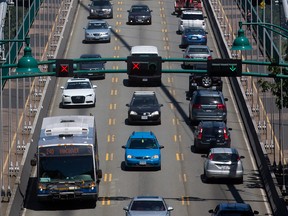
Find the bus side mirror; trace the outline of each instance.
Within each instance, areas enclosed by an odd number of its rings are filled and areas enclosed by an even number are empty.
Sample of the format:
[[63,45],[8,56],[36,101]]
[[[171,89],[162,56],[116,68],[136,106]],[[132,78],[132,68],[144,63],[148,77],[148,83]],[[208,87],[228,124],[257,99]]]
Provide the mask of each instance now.
[[35,158],[31,159],[30,164],[32,166],[36,166],[37,162],[37,160],[38,159]]

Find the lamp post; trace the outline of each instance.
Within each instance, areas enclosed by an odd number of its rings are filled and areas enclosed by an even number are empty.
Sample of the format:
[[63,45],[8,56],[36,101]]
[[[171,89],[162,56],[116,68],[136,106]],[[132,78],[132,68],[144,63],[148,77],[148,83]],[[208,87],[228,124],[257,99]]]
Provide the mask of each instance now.
[[[243,25],[252,25],[250,26],[256,25],[266,29],[271,30],[270,31],[280,35],[285,38],[288,39],[288,30],[283,28],[280,26],[269,23],[256,22],[242,23],[240,20],[239,25],[238,36],[234,41],[231,50],[252,50],[252,46],[250,45],[249,41],[245,36],[244,31],[242,28]],[[281,103],[279,113],[279,144],[280,142],[279,151],[279,161],[278,168],[277,170],[280,175],[281,173],[283,178],[282,189],[282,194],[286,194],[285,173],[285,168],[284,170],[283,166],[285,163],[283,147],[282,132],[282,123],[283,101],[283,80],[281,77],[280,84],[281,86],[280,91]],[[281,66],[281,62],[280,57],[279,57],[277,62],[270,63],[276,66]],[[275,161],[275,146],[274,148],[274,163]],[[281,71],[281,76],[282,74],[282,69]],[[280,46],[281,48],[281,43]],[[281,57],[281,52],[280,55]]]

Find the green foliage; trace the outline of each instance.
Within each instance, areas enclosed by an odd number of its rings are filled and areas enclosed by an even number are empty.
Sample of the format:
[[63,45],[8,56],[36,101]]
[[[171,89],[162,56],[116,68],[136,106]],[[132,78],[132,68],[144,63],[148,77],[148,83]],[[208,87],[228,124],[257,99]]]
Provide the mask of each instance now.
[[[258,84],[263,92],[271,91],[274,96],[276,96],[275,101],[278,108],[278,109],[287,108],[288,106],[288,79],[275,78],[273,81],[261,79],[258,82]],[[273,75],[281,74],[281,67],[277,66],[269,66],[268,69]],[[287,73],[287,70],[282,68],[282,72],[283,74]],[[281,95],[281,88],[282,90],[282,98]],[[282,100],[281,100],[283,97],[283,103]],[[282,85],[282,89],[281,87]]]

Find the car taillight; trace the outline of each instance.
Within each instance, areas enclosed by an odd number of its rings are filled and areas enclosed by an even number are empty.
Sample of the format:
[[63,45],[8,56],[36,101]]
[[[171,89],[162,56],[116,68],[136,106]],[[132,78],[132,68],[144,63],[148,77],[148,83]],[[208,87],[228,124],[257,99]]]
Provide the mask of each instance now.
[[213,160],[214,156],[214,154],[210,154],[209,156],[209,160]]
[[226,106],[223,104],[217,104],[217,109],[222,110],[226,110]]
[[205,36],[202,36],[202,38],[207,38],[206,34]]
[[223,130],[224,134],[224,139],[227,140],[229,139],[229,137],[227,133],[226,129]]
[[188,55],[186,55],[185,58],[190,58],[190,56]]
[[198,136],[197,134],[197,139],[200,139],[201,141],[203,134],[203,130],[202,127],[199,131]]
[[182,38],[187,38],[187,35],[182,35]]
[[192,108],[195,109],[201,109],[201,104],[193,104]]
[[212,56],[208,56],[207,59],[210,60],[212,59]]

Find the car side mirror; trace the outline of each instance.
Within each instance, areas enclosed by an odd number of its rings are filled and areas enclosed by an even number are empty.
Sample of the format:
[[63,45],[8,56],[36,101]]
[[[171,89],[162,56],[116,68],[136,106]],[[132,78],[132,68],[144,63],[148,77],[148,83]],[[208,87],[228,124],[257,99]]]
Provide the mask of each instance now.
[[174,208],[169,206],[167,209],[167,211],[171,211],[175,209]]
[[205,32],[205,34],[208,34],[208,32]]
[[127,12],[130,12],[130,10],[127,10]]
[[60,89],[64,90],[64,86],[61,86]]
[[124,146],[120,146],[124,149],[126,149],[126,146],[122,145]]
[[153,10],[150,10],[150,12],[153,12]]
[[162,145],[159,146],[160,150],[161,149],[165,147]]
[[128,104],[125,105],[128,107],[130,107],[130,105]]
[[259,211],[256,211],[256,210],[252,212],[256,215],[260,214],[259,213]]
[[240,156],[240,159],[244,159],[246,157],[244,156]]
[[[207,158],[207,155],[201,155],[202,158]],[[213,211],[213,210],[212,209],[212,211]]]
[[110,29],[113,27],[109,26],[107,27]]
[[214,211],[215,210],[211,209],[207,212],[210,213],[214,213]]
[[228,128],[229,131],[232,131],[232,128]]
[[97,85],[93,85],[93,88],[97,88]]
[[225,101],[228,101],[228,98],[224,98]]
[[123,210],[128,211],[128,206],[127,206],[123,208]]
[[164,104],[159,104],[160,107],[164,106],[162,105]]

